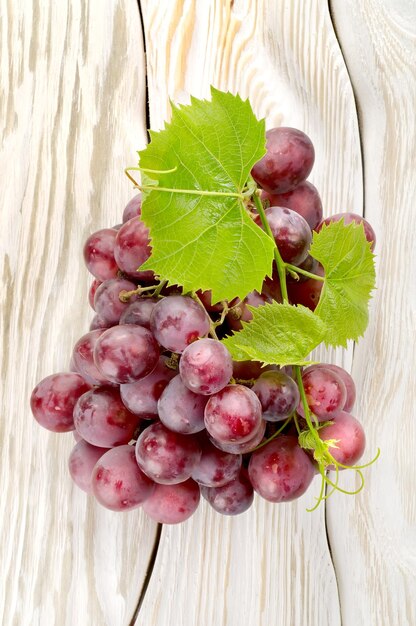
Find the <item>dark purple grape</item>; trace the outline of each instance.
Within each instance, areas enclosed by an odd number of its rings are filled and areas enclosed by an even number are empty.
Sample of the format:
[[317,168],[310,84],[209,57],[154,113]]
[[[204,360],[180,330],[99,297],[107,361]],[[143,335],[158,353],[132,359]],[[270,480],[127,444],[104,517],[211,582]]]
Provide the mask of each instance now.
[[200,489],[196,482],[190,479],[181,483],[169,485],[156,484],[154,492],[143,504],[143,509],[150,518],[159,523],[166,524],[175,524],[183,522],[189,518],[196,510],[199,504],[200,498]]
[[210,320],[205,310],[196,302],[192,298],[183,296],[168,296],[160,300],[154,308],[151,317],[151,329],[158,342],[165,348],[174,352],[182,353],[188,345],[199,338],[204,337],[208,333],[210,326]]
[[120,320],[120,324],[133,324],[145,327],[150,330],[150,320],[152,312],[158,300],[157,298],[140,297],[133,302],[131,302],[121,315]]
[[256,492],[267,500],[275,503],[290,501],[302,495],[308,488],[315,474],[314,464],[307,454],[301,449],[295,436],[281,435],[253,453],[249,463],[248,471],[251,482]]
[[[356,389],[354,381],[352,377],[346,370],[339,366],[333,364],[321,363],[320,364],[316,364],[310,367],[314,369],[324,367],[322,368],[328,369],[336,373],[340,377],[344,384],[346,388],[347,395],[345,404],[342,410],[349,414],[355,403],[356,395]],[[306,368],[303,373],[306,374],[310,368]]]
[[[337,441],[336,446],[330,446],[329,451],[336,461],[344,465],[351,466],[356,464],[362,456],[364,452],[366,443],[365,434],[362,426],[358,420],[347,412],[343,411],[336,417],[333,424],[324,427],[319,431],[319,435],[322,441],[333,440]],[[330,466],[329,469],[334,469]]]
[[218,341],[210,338],[206,338],[194,342],[184,350],[179,363],[179,370],[181,378],[185,386],[195,393],[206,395],[211,395],[219,391],[229,383],[233,371],[232,360],[231,356],[226,347]]
[[121,301],[119,296],[122,291],[131,291],[136,289],[136,285],[132,282],[128,280],[120,278],[114,278],[103,282],[98,288],[95,294],[94,301],[94,306],[95,310],[102,320],[105,320],[111,324],[117,324],[123,312],[128,308],[129,304],[132,300],[125,302]]
[[199,462],[196,466],[192,474],[192,478],[201,485],[208,487],[221,487],[237,477],[240,471],[242,463],[242,456],[237,454],[231,454],[223,451],[216,447],[207,438],[201,443],[202,454]]
[[238,331],[243,328],[242,322],[247,322],[253,319],[253,313],[248,307],[252,307],[256,308],[262,306],[268,302],[271,302],[271,298],[266,294],[260,294],[256,291],[252,291],[241,301],[237,302],[229,311],[226,316],[227,323],[231,330]]
[[295,189],[281,194],[271,194],[267,192],[262,192],[262,200],[268,200],[271,206],[276,206],[289,208],[303,217],[308,224],[311,230],[315,229],[322,220],[323,213],[321,200],[317,189],[309,181],[304,181],[298,185]]
[[233,361],[233,378],[245,381],[256,380],[263,372],[271,370],[277,369],[277,366],[262,366],[261,362],[255,361]]
[[172,432],[159,422],[151,425],[144,430],[139,437],[136,444],[136,457],[138,465],[147,476],[159,484],[175,484],[186,481],[190,477],[201,456],[201,451],[197,440],[190,435],[184,435]]
[[[265,211],[266,217],[283,261],[292,264],[297,265],[301,263],[306,259],[312,240],[312,235],[310,227],[303,217],[290,209],[286,208],[273,206]],[[255,222],[261,225],[260,218],[257,216]]]
[[251,173],[254,179],[265,191],[275,194],[285,193],[292,190],[307,178],[312,168],[315,156],[313,144],[307,135],[298,129],[286,127],[279,127],[266,131],[266,154],[252,169]]
[[94,467],[103,454],[108,451],[108,448],[104,448],[93,446],[85,441],[81,438],[71,451],[68,462],[69,470],[71,476],[76,485],[88,494],[92,492],[91,478]]
[[91,285],[89,290],[88,297],[90,306],[95,310],[94,303],[94,299],[97,289],[102,283],[103,282],[95,278]]
[[363,224],[364,231],[367,241],[371,243],[371,251],[374,251],[375,246],[376,242],[376,236],[374,231],[372,227],[368,221],[361,216],[350,212],[346,212],[333,215],[327,218],[320,223],[316,229],[317,232],[319,232],[324,224],[328,225],[332,222],[337,222],[343,219],[345,226],[353,222],[359,224]]
[[[302,374],[302,379],[308,405],[311,411],[319,421],[326,421],[336,417],[340,414],[345,404],[347,395],[345,386],[342,380],[338,374],[330,370],[323,367],[315,367],[311,366],[308,371]],[[298,412],[304,417],[304,413],[302,403],[298,405]]]
[[123,213],[122,220],[124,224],[131,219],[135,217],[140,217],[141,213],[142,198],[140,193],[132,198],[125,207]]
[[114,255],[115,240],[117,235],[117,231],[113,229],[102,229],[92,234],[87,240],[84,246],[84,258],[87,268],[94,277],[101,281],[104,281],[115,277],[118,271],[118,267]]
[[[314,274],[320,275],[320,270],[321,266],[318,261],[308,254],[308,255],[304,261],[296,266],[297,268],[302,269],[311,273]],[[287,273],[286,279],[288,284],[298,284],[310,280],[308,277],[299,272],[297,278],[296,278]]]
[[[318,304],[324,283],[325,282],[315,279],[309,279],[305,281],[288,282],[287,285],[289,299],[292,304],[300,304],[314,311]],[[320,276],[324,276],[324,272],[320,263],[313,273],[314,273]]]
[[255,393],[243,385],[228,385],[219,392],[210,397],[205,408],[205,425],[207,430],[212,437],[221,443],[242,443],[250,440],[257,432],[260,426],[262,419],[261,405]]
[[132,438],[140,422],[140,418],[128,411],[122,402],[118,389],[107,387],[101,387],[84,393],[78,400],[74,409],[74,423],[78,432],[84,440],[95,446],[108,448],[128,443]]
[[119,325],[105,331],[97,340],[94,351],[94,361],[101,374],[108,380],[118,384],[131,383],[146,377],[155,367],[159,358],[159,348],[156,341],[150,331],[140,326],[130,325]]
[[106,452],[98,461],[92,473],[92,486],[93,494],[101,505],[113,511],[126,511],[137,507],[144,503],[152,494],[155,488],[154,483],[141,471],[136,462],[134,447],[127,445],[123,445]]
[[246,511],[251,505],[253,501],[253,488],[245,472],[242,471],[239,476],[224,486],[218,487],[201,487],[201,494],[216,511],[224,515],[237,515]]
[[158,401],[163,391],[169,382],[177,373],[167,366],[167,358],[162,356],[151,373],[135,382],[121,385],[120,390],[122,401],[129,410],[137,415],[142,419],[158,419]]
[[294,412],[299,403],[299,390],[294,380],[282,371],[269,371],[262,374],[255,383],[251,390],[259,397],[263,412],[263,419],[273,422],[284,420]]
[[104,333],[107,328],[98,328],[87,333],[80,338],[75,345],[73,350],[72,357],[75,368],[91,385],[106,385],[108,382],[107,378],[98,370],[93,358],[95,346],[100,336]]
[[74,426],[73,413],[74,407],[80,396],[90,390],[90,386],[79,373],[56,373],[45,378],[36,385],[31,395],[30,402],[32,413],[39,424],[48,430],[59,433],[74,430]]
[[178,375],[170,381],[164,390],[158,402],[158,411],[161,422],[169,429],[175,432],[186,434],[191,434],[199,432],[205,428],[204,415],[204,411],[208,398],[200,394],[196,394],[191,391],[184,385],[180,376]]
[[114,255],[118,265],[121,270],[133,278],[139,280],[152,280],[154,275],[152,271],[138,271],[138,269],[149,257],[151,253],[149,234],[149,230],[141,220],[136,217],[126,222],[118,232],[114,250]]

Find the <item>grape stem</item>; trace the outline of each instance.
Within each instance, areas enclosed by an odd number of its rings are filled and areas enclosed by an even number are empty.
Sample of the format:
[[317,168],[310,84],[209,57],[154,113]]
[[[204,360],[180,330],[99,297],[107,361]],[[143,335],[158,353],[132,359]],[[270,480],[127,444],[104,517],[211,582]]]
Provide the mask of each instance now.
[[316,274],[312,273],[288,263],[285,263],[285,267],[292,275],[295,274],[301,274],[309,278],[323,282],[325,281],[325,278]]
[[275,245],[274,250],[274,257],[277,267],[283,300],[284,302],[288,303],[288,295],[286,281],[286,265],[281,256],[265,214],[265,212],[260,197],[256,191],[253,195],[254,202],[260,218],[263,227],[265,231],[272,239]]

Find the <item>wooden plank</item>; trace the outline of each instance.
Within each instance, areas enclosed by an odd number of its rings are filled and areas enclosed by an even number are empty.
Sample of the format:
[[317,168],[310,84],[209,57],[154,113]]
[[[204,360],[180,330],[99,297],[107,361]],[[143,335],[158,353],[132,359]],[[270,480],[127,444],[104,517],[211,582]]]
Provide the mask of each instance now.
[[[153,128],[160,128],[169,114],[169,99],[185,103],[190,95],[208,97],[210,83],[249,97],[257,114],[266,117],[268,126],[283,124],[302,128],[310,135],[316,146],[317,160],[311,179],[321,191],[326,214],[349,210],[361,211],[362,202],[362,178],[358,129],[352,90],[326,6],[316,0],[306,3],[296,0],[254,2],[214,0],[210,2],[192,0],[177,2],[141,0],[145,29],[151,123]],[[207,626],[245,624],[291,626],[340,624],[337,586],[325,534],[324,507],[312,515],[305,512],[319,488],[316,482],[307,495],[296,503],[274,507],[257,499],[253,508],[241,517],[227,519],[209,511],[205,503],[191,520],[179,527],[164,527],[153,574],[137,623],[155,626],[173,624]],[[329,355],[349,360],[352,350],[345,356]]]
[[[337,497],[328,503],[328,529],[339,585],[343,624],[347,626],[387,624],[401,626],[413,626],[416,622],[416,496],[414,486],[414,445],[416,434],[414,402],[415,392],[415,317],[416,303],[414,245],[415,232],[414,225],[416,186],[414,171],[416,160],[416,4],[395,0],[334,0],[332,4],[333,16],[357,99],[363,143],[365,182],[365,215],[375,228],[377,235],[377,289],[372,305],[370,326],[354,353],[353,374],[358,386],[357,416],[363,421],[367,434],[369,459],[379,445],[382,454],[376,465],[365,470],[366,488],[359,496],[351,499]],[[354,478],[350,476],[349,484],[354,485]]]
[[29,396],[34,384],[46,375],[68,368],[71,349],[77,337],[87,330],[92,314],[87,302],[89,279],[82,260],[82,243],[91,231],[120,222],[122,209],[133,193],[122,169],[135,161],[135,151],[145,143],[145,90],[144,57],[139,14],[136,0],[106,2],[73,0],[56,3],[8,2],[2,3],[1,38],[1,87],[2,151],[0,157],[2,186],[0,199],[2,384],[0,425],[2,442],[1,467],[1,560],[0,623],[19,626],[92,624],[113,626],[128,623],[136,604],[157,527],[138,510],[121,516],[96,506],[71,484],[66,465],[69,452],[74,443],[72,435],[52,435],[40,428],[30,415]]

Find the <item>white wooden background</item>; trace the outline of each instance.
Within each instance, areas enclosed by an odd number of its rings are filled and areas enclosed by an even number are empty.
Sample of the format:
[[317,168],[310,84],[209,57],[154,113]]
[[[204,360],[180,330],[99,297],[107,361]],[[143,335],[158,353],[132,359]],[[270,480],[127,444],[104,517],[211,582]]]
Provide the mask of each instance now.
[[[140,0],[67,0],[53,1],[2,0],[0,7],[1,84],[0,101],[1,138],[0,169],[1,356],[0,623],[5,626],[370,626],[416,626],[416,467],[415,353],[416,71],[416,0],[267,0]],[[358,497],[335,495],[314,514],[305,513],[318,484],[296,503],[274,506],[258,499],[248,513],[233,519],[223,518],[202,505],[195,516],[181,526],[159,528],[138,510],[118,515],[97,506],[71,485],[66,466],[73,435],[53,435],[36,426],[28,407],[29,392],[40,378],[67,367],[72,344],[88,327],[91,314],[86,299],[89,281],[81,259],[82,242],[92,230],[119,222],[121,211],[133,192],[122,169],[135,161],[135,151],[146,144],[146,124],[159,129],[169,114],[168,98],[183,103],[189,95],[206,96],[211,84],[249,97],[258,116],[265,116],[269,127],[282,123],[304,129],[315,143],[317,159],[311,179],[320,189],[326,215],[347,210],[365,214],[377,231],[378,289],[372,302],[371,321],[364,339],[345,354],[337,351],[328,356],[352,369],[359,390],[355,415],[363,421],[368,437],[368,459],[380,445],[381,460],[366,472],[366,489]]]

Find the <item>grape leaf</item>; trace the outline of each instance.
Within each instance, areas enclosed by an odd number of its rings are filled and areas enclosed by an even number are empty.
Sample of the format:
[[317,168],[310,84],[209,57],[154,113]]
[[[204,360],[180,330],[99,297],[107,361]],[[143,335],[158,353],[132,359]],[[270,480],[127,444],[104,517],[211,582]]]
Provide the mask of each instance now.
[[324,338],[326,331],[325,323],[311,311],[305,307],[274,302],[257,308],[247,307],[254,313],[251,321],[242,323],[243,329],[222,341],[230,352],[234,360],[255,360],[267,364],[276,364],[282,366],[291,364],[302,365],[307,363],[306,357]]
[[310,254],[322,264],[325,272],[325,279],[319,302],[315,312],[325,323],[327,327],[327,332],[324,340],[327,345],[346,347],[348,339],[357,340],[364,332],[368,323],[368,303],[375,285],[375,277],[374,256],[370,249],[370,244],[366,239],[362,224],[351,223],[347,225],[341,220],[323,226],[319,233],[314,233]]
[[[252,167],[265,153],[265,123],[256,119],[249,103],[230,93],[224,93],[212,88],[212,102],[192,98],[190,106],[172,106],[172,119],[161,132],[150,132],[151,140],[147,148],[139,153],[140,167],[145,175],[142,218],[150,230],[152,255],[140,269],[150,269],[171,283],[183,286],[185,291],[212,289],[213,302],[245,296],[254,289],[260,290],[263,279],[272,272],[273,242],[250,218],[244,207],[242,194]],[[149,176],[154,182],[149,186]]]

